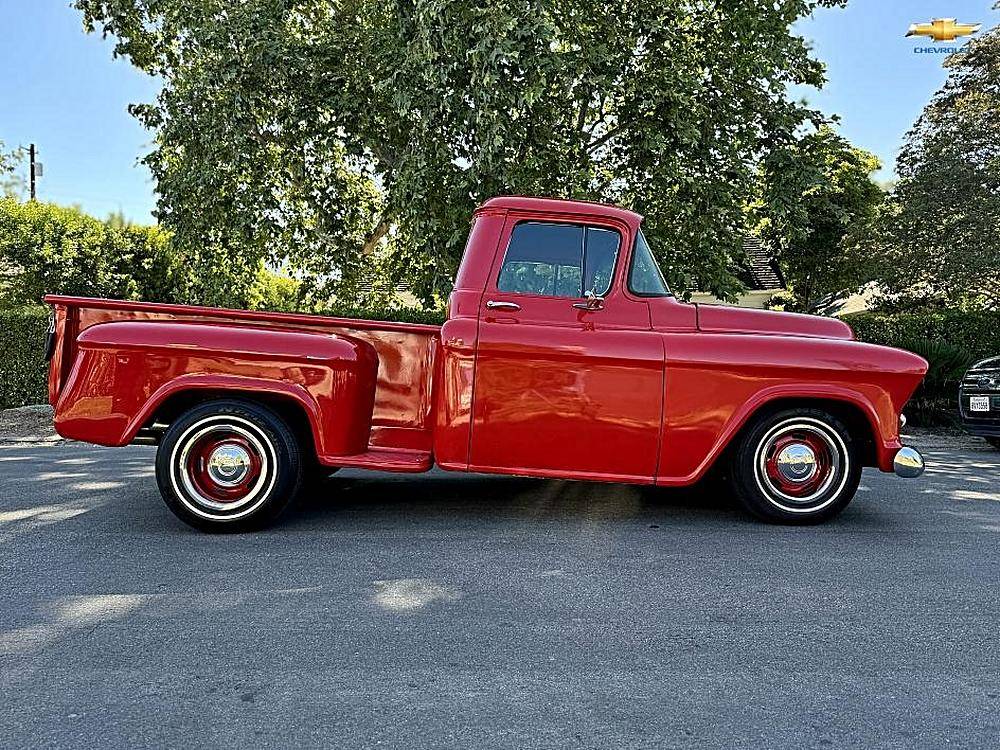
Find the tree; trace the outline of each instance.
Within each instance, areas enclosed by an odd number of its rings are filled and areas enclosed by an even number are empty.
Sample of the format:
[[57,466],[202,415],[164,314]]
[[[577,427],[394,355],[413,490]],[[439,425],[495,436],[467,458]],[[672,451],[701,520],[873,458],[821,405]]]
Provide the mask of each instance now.
[[938,91],[908,134],[897,161],[898,180],[889,197],[873,249],[882,259],[879,275],[890,297],[903,301],[935,302],[943,305],[999,309],[1000,305],[1000,105],[1000,26],[969,42],[968,52],[952,54],[945,62],[949,76],[942,89]]
[[883,197],[883,190],[871,177],[881,166],[876,156],[852,145],[827,125],[803,136],[792,148],[771,155],[765,162],[762,182],[763,236],[772,247],[791,292],[795,309],[812,312],[835,303],[868,280],[872,272],[870,261],[861,247]]
[[18,147],[11,150],[6,149],[4,142],[0,139],[0,197],[18,197],[23,193],[25,186],[25,180],[18,172],[22,165],[27,151],[22,147]]
[[[349,297],[372,266],[386,269],[389,279],[407,278],[425,303],[449,289],[475,204],[494,194],[521,193],[612,201],[645,213],[648,233],[672,284],[681,291],[702,288],[728,298],[741,288],[733,273],[760,160],[787,147],[802,123],[822,118],[786,94],[793,83],[822,84],[822,68],[789,26],[818,6],[842,5],[842,0],[691,2],[687,0],[639,0],[622,5],[579,0],[238,0],[75,0],[88,28],[115,35],[117,52],[164,82],[158,101],[132,109],[155,134],[155,148],[146,159],[158,183],[160,220],[173,231],[179,248],[195,257],[211,252],[221,273],[252,267],[262,258],[299,268],[302,292],[318,302],[332,294]],[[209,299],[226,285],[205,289]]]

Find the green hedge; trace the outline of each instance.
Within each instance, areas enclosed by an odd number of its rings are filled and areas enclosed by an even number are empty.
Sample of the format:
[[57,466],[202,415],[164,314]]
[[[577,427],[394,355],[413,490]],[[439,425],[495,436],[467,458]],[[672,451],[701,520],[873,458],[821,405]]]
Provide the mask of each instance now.
[[184,300],[184,292],[191,270],[172,248],[169,233],[156,226],[119,226],[98,220],[78,210],[35,201],[23,203],[11,198],[0,199],[0,306],[7,309],[38,304],[46,292],[126,299],[147,299],[168,302]]
[[446,315],[444,309],[424,310],[414,308],[392,307],[374,309],[345,305],[336,305],[325,309],[318,314],[335,317],[381,321],[399,322],[440,325],[445,321]]
[[917,340],[944,342],[965,351],[975,360],[1000,355],[1000,311],[933,310],[902,313],[862,312],[845,316],[844,321],[851,325],[859,340],[904,348]]
[[[170,233],[160,227],[133,225],[111,220],[101,221],[76,209],[36,201],[22,202],[12,198],[0,197],[0,308],[8,309],[38,304],[46,293],[122,299],[199,304],[204,301],[202,284],[207,270],[219,267],[221,261],[208,254],[193,259],[179,252],[173,244]],[[298,282],[288,276],[261,268],[254,275],[252,269],[229,279],[224,297],[209,302],[252,309],[295,310],[298,306]]]
[[845,316],[844,320],[853,327],[858,340],[910,350],[924,357],[929,363],[929,372],[907,407],[907,413],[916,425],[929,426],[958,424],[957,393],[962,376],[971,364],[987,357],[1000,355],[1000,311],[929,310],[909,312],[864,312]]
[[47,364],[44,357],[44,345],[48,322],[47,308],[34,307],[0,311],[0,388],[0,408],[8,408],[45,403],[47,399]]

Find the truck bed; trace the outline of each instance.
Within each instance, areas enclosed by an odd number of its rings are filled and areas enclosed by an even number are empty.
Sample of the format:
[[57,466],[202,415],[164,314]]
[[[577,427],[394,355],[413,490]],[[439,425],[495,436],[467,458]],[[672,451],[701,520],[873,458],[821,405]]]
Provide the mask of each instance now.
[[339,464],[399,470],[425,471],[430,465],[433,423],[433,372],[436,351],[440,340],[440,327],[434,325],[338,318],[316,315],[250,311],[207,307],[50,295],[44,300],[54,307],[57,347],[52,356],[49,401],[55,406],[75,358],[77,337],[87,329],[100,324],[132,320],[145,321],[174,321],[237,324],[296,331],[344,333],[370,344],[377,352],[379,363],[369,453],[344,458]]

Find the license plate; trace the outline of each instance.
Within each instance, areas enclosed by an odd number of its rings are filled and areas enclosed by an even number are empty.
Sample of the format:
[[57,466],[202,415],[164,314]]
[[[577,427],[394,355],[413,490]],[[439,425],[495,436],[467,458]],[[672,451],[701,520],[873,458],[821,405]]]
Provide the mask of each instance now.
[[970,396],[969,407],[970,412],[990,412],[990,396]]

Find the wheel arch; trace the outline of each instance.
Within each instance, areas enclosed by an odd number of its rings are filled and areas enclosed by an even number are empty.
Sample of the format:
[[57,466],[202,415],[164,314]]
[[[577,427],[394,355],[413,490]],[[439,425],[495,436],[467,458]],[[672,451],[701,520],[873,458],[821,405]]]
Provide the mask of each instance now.
[[126,321],[92,325],[78,337],[79,350],[55,408],[54,425],[63,437],[112,446],[124,445],[137,439],[148,442],[150,421],[164,403],[182,390],[209,390],[259,399],[282,397],[295,401],[306,413],[315,450],[319,456],[351,455],[368,449],[380,363],[378,353],[370,343],[344,335],[177,322]]
[[707,451],[697,468],[687,475],[678,477],[657,476],[657,485],[690,485],[710,474],[725,470],[728,461],[742,437],[762,415],[797,407],[827,410],[845,424],[859,447],[860,465],[865,466],[877,466],[882,470],[887,470],[883,464],[887,447],[891,448],[891,441],[899,442],[895,435],[887,434],[875,405],[860,393],[837,385],[818,385],[790,388],[779,386],[758,392],[733,413],[719,432],[711,449]]
[[876,450],[877,430],[877,420],[872,411],[865,408],[858,401],[842,396],[785,395],[768,399],[751,410],[744,416],[738,428],[730,434],[722,450],[716,458],[715,463],[733,451],[747,432],[761,419],[785,410],[798,408],[823,410],[844,424],[857,447],[862,466],[878,466],[878,455]]
[[247,385],[206,383],[187,383],[151,398],[142,413],[136,417],[130,431],[130,441],[147,444],[158,444],[162,435],[172,422],[191,409],[206,402],[218,400],[234,400],[267,407],[283,419],[296,438],[303,452],[307,455],[317,456],[320,426],[318,408],[307,393],[297,393],[294,385],[284,389],[275,387],[275,383],[268,383],[267,390]]

